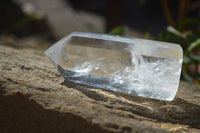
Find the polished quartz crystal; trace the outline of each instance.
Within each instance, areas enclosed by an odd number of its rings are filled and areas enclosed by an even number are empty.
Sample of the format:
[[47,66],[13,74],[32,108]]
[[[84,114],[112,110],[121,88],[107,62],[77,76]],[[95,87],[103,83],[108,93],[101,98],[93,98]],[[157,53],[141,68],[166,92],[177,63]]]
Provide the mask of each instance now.
[[77,83],[100,88],[121,92],[140,96],[169,101],[173,100],[177,92],[180,78],[183,54],[182,48],[179,45],[163,42],[148,40],[107,35],[103,34],[98,34],[78,32],[73,32],[73,33],[65,37],[46,50],[45,52],[53,64],[64,78],[65,80]]

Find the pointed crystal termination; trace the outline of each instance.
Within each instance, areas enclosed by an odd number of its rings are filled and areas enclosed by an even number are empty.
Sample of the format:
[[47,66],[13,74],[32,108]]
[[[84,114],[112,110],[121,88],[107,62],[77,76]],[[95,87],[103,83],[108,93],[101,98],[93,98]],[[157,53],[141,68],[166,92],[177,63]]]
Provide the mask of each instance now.
[[178,89],[181,71],[183,54],[182,48],[176,44],[133,38],[127,38],[102,34],[85,33],[79,32],[74,32],[56,43],[45,51],[46,54],[59,72],[66,80],[90,86],[111,90],[140,96],[169,101],[173,100],[176,94]]

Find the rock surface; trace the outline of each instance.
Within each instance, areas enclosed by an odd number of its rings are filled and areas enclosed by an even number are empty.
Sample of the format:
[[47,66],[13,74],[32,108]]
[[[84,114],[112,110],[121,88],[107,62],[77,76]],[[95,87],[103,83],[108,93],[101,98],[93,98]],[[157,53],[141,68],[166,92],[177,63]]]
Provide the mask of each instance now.
[[179,132],[200,132],[200,86],[183,82],[181,82],[177,96],[172,102],[161,101],[125,94],[80,85],[64,81],[62,77],[58,73],[44,54],[42,50],[37,50],[33,48],[14,48],[0,45],[0,133],[8,133],[12,132],[19,133],[25,132],[32,133],[43,133],[45,132],[60,133],[64,132],[67,133],[129,133],[133,132],[144,133],[156,133]]

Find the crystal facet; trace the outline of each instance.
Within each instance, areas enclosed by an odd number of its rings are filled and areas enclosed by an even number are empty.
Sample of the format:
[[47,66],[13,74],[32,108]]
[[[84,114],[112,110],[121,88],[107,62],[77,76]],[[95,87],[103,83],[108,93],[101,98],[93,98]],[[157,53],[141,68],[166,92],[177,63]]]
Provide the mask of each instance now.
[[46,54],[59,72],[66,80],[90,86],[136,95],[146,97],[163,100],[173,100],[178,89],[181,71],[183,54],[182,49],[179,45],[163,42],[132,38],[127,38],[102,34],[98,34],[78,32],[73,32],[73,33],[63,38],[45,51]]

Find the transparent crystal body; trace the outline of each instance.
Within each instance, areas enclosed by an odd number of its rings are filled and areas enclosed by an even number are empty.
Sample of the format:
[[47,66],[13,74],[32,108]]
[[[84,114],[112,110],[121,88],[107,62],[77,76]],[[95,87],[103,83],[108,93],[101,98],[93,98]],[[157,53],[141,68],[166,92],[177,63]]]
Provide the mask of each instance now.
[[111,90],[140,96],[169,101],[173,100],[176,94],[178,89],[181,71],[183,54],[182,48],[176,44],[133,38],[127,38],[102,34],[98,34],[78,32],[75,32],[62,39],[45,51],[46,54],[60,73],[66,80],[90,86]]

